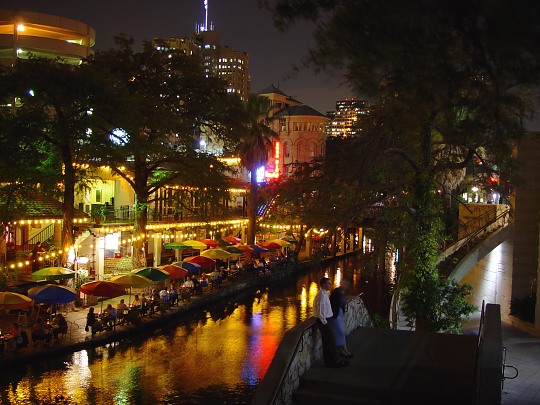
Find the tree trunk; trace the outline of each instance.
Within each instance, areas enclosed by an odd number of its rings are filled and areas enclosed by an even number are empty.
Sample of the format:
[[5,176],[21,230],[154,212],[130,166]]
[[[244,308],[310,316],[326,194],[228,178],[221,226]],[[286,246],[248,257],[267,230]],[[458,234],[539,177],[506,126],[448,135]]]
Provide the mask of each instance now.
[[73,161],[70,148],[66,144],[62,149],[62,158],[64,165],[64,182],[63,205],[63,223],[61,244],[62,250],[62,255],[61,260],[64,265],[67,261],[67,255],[74,242],[73,235],[74,205],[75,181],[75,170],[73,167]]
[[146,254],[147,250],[146,243],[146,231],[148,212],[148,207],[147,200],[141,201],[137,196],[134,206],[134,217],[135,215],[134,228],[132,242],[133,251],[132,258],[132,265],[134,269],[142,267],[146,267]]

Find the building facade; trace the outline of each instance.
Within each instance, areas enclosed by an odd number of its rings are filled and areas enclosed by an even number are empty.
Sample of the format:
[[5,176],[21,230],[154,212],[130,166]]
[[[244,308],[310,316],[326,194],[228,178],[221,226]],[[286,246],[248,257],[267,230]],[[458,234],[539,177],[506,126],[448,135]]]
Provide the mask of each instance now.
[[326,132],[328,136],[340,136],[344,137],[356,134],[357,130],[356,126],[362,115],[366,113],[365,106],[365,101],[361,100],[352,99],[347,99],[336,101],[336,110],[326,114],[330,121],[329,121],[326,128]]
[[328,118],[314,109],[287,95],[272,85],[258,93],[269,98],[273,106],[270,118],[270,126],[278,135],[278,139],[274,145],[273,155],[269,157],[268,163],[265,170],[265,178],[269,179],[283,176],[285,178],[293,173],[296,165],[310,162],[317,157],[324,157],[326,140],[325,128],[328,122]]
[[91,49],[95,42],[95,32],[93,28],[86,24],[72,19],[41,13],[13,10],[0,10],[0,64],[11,66],[18,59],[26,59],[31,56],[51,58],[60,58],[69,64],[79,64],[82,59],[87,57],[93,53]]

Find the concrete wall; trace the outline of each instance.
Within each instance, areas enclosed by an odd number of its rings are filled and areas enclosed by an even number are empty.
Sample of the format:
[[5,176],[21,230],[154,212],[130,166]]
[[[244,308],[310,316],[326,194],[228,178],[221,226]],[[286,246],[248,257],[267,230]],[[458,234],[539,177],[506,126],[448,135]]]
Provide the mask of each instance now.
[[[513,217],[514,227],[514,245],[512,287],[512,298],[521,299],[528,296],[533,292],[537,292],[539,244],[539,235],[540,223],[539,219],[540,205],[540,133],[530,133],[520,142],[515,151],[519,166],[519,174],[522,180],[514,189],[513,201],[514,213]],[[540,323],[540,305],[537,300],[536,313],[536,328]]]
[[[291,329],[286,333],[277,350],[270,366],[263,380],[259,385],[251,404],[277,404],[281,405],[290,404],[292,400],[292,392],[299,386],[300,376],[310,369],[311,365],[322,357],[322,342],[316,325],[315,318],[310,318]],[[345,314],[345,326],[346,334],[361,326],[372,327],[371,319],[363,300],[360,295],[349,300]]]

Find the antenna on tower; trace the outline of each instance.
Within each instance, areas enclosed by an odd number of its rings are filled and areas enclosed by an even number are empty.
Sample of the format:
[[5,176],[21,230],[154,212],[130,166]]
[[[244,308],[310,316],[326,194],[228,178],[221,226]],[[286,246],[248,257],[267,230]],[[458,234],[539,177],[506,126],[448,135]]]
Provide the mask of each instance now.
[[204,0],[205,16],[204,31],[207,31],[208,29],[208,0]]

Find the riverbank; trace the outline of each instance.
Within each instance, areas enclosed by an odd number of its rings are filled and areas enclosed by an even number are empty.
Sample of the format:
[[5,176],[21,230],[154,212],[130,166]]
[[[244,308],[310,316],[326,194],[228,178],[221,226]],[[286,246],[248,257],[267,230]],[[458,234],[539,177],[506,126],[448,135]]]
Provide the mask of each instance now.
[[[101,346],[155,330],[180,317],[209,308],[216,303],[239,294],[262,289],[284,280],[292,275],[303,271],[314,264],[309,262],[301,262],[294,267],[290,265],[285,269],[277,269],[269,273],[228,281],[220,288],[216,288],[198,296],[193,296],[190,302],[180,302],[179,305],[164,312],[141,318],[141,323],[134,325],[118,325],[115,330],[101,332],[93,337],[84,328],[86,321],[87,308],[80,308],[65,314],[69,326],[68,332],[63,338],[61,342],[48,347],[30,345],[16,353],[6,350],[0,356],[0,366],[8,366],[14,363],[18,365],[46,359],[55,356],[66,355],[77,351]],[[4,331],[8,325],[17,320],[17,315],[6,315],[1,317],[0,324]],[[110,302],[114,307],[123,298],[128,302],[129,298],[127,295],[103,301],[104,308]],[[324,262],[328,262],[360,252],[349,252],[348,254],[326,259]],[[30,336],[31,327],[28,325],[22,329]],[[102,307],[100,303],[96,308]]]

